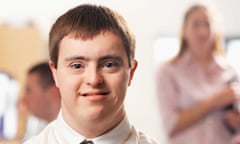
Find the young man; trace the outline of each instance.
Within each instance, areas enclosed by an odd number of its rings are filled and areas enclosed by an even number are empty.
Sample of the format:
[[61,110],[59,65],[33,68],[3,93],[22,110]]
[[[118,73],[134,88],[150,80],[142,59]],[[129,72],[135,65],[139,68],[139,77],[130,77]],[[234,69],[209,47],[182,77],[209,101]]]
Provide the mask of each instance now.
[[116,144],[155,144],[156,142],[148,138],[142,133],[136,130],[129,122],[126,115],[124,107],[124,101],[127,88],[130,84],[137,66],[137,62],[134,58],[135,41],[134,37],[128,28],[124,19],[117,13],[103,6],[87,5],[81,5],[70,10],[58,18],[51,29],[49,42],[50,52],[50,60],[49,64],[53,73],[56,85],[60,89],[61,97],[61,111],[58,118],[53,122],[39,135],[29,140],[24,144]]

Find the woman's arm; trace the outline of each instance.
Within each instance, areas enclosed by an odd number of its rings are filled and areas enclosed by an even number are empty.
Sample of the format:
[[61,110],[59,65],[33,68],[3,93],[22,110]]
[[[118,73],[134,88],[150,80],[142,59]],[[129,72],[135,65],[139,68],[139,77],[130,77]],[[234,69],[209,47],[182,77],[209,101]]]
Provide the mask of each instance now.
[[179,105],[181,97],[180,93],[182,90],[175,78],[176,74],[176,69],[170,69],[168,65],[164,65],[166,66],[161,67],[160,71],[158,71],[157,80],[157,94],[159,99],[159,103],[161,115],[164,125],[166,131],[167,131],[168,135],[172,137],[180,133],[198,122],[212,112],[216,110],[222,109],[235,101],[236,89],[231,85],[227,85],[219,91],[213,95],[207,96],[210,98],[199,102],[195,105],[187,109],[180,109]]
[[210,113],[215,110],[222,109],[226,106],[234,102],[235,101],[234,90],[231,86],[226,86],[225,88],[221,90],[213,96],[211,96],[211,98],[198,103],[198,104],[184,111],[180,112],[176,122],[173,128],[170,133],[170,136],[174,136],[191,126],[193,125]]

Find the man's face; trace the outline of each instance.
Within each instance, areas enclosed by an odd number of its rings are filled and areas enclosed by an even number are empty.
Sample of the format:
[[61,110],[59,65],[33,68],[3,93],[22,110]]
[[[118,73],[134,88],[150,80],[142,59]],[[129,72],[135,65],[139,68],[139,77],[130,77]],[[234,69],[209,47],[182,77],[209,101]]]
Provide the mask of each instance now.
[[50,66],[53,72],[57,87],[59,87],[62,98],[62,109],[64,118],[76,122],[84,120],[85,121],[97,121],[106,119],[110,117],[117,117],[124,114],[124,108],[123,103],[127,88],[130,83],[132,77],[136,67],[136,62],[134,62],[132,68],[129,67],[126,53],[121,40],[117,35],[107,31],[96,36],[92,39],[83,40],[80,38],[75,38],[70,35],[65,36],[62,40],[59,46],[59,51],[58,66],[55,70],[53,63],[50,62]]
[[30,73],[32,74],[28,74],[26,83],[26,87],[24,99],[23,99],[26,106],[29,111],[30,112],[34,115],[40,118],[44,118],[44,112],[46,112],[46,108],[44,107],[48,106],[46,104],[47,99],[46,101],[47,93],[47,89],[43,89],[39,81],[40,81],[38,73]]

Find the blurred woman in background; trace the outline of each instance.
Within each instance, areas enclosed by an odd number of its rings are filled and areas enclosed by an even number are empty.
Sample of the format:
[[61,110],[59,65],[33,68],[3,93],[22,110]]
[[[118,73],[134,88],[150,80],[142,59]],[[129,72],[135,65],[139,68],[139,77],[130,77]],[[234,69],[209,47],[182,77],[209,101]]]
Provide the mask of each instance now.
[[[240,89],[239,84],[233,84],[232,81],[238,81],[235,71],[232,68],[224,59],[224,53],[221,47],[222,43],[220,33],[214,20],[215,17],[210,9],[201,4],[197,4],[188,9],[184,17],[182,30],[180,50],[176,57],[169,61],[161,65],[157,75],[157,88],[161,114],[168,138],[170,144],[227,144],[231,143],[231,134],[227,128],[225,122],[234,127],[234,124],[229,121],[228,115],[232,111],[225,111],[224,108],[229,105],[236,102],[240,94]],[[237,113],[235,116],[239,117]]]

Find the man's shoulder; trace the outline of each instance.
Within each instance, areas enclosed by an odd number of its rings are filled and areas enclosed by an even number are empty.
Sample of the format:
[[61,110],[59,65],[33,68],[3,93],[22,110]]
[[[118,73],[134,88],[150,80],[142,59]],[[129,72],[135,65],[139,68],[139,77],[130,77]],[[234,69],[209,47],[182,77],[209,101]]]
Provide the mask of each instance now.
[[46,142],[50,140],[53,135],[53,129],[55,122],[53,122],[49,124],[37,135],[32,137],[23,143],[24,144],[49,144]]

